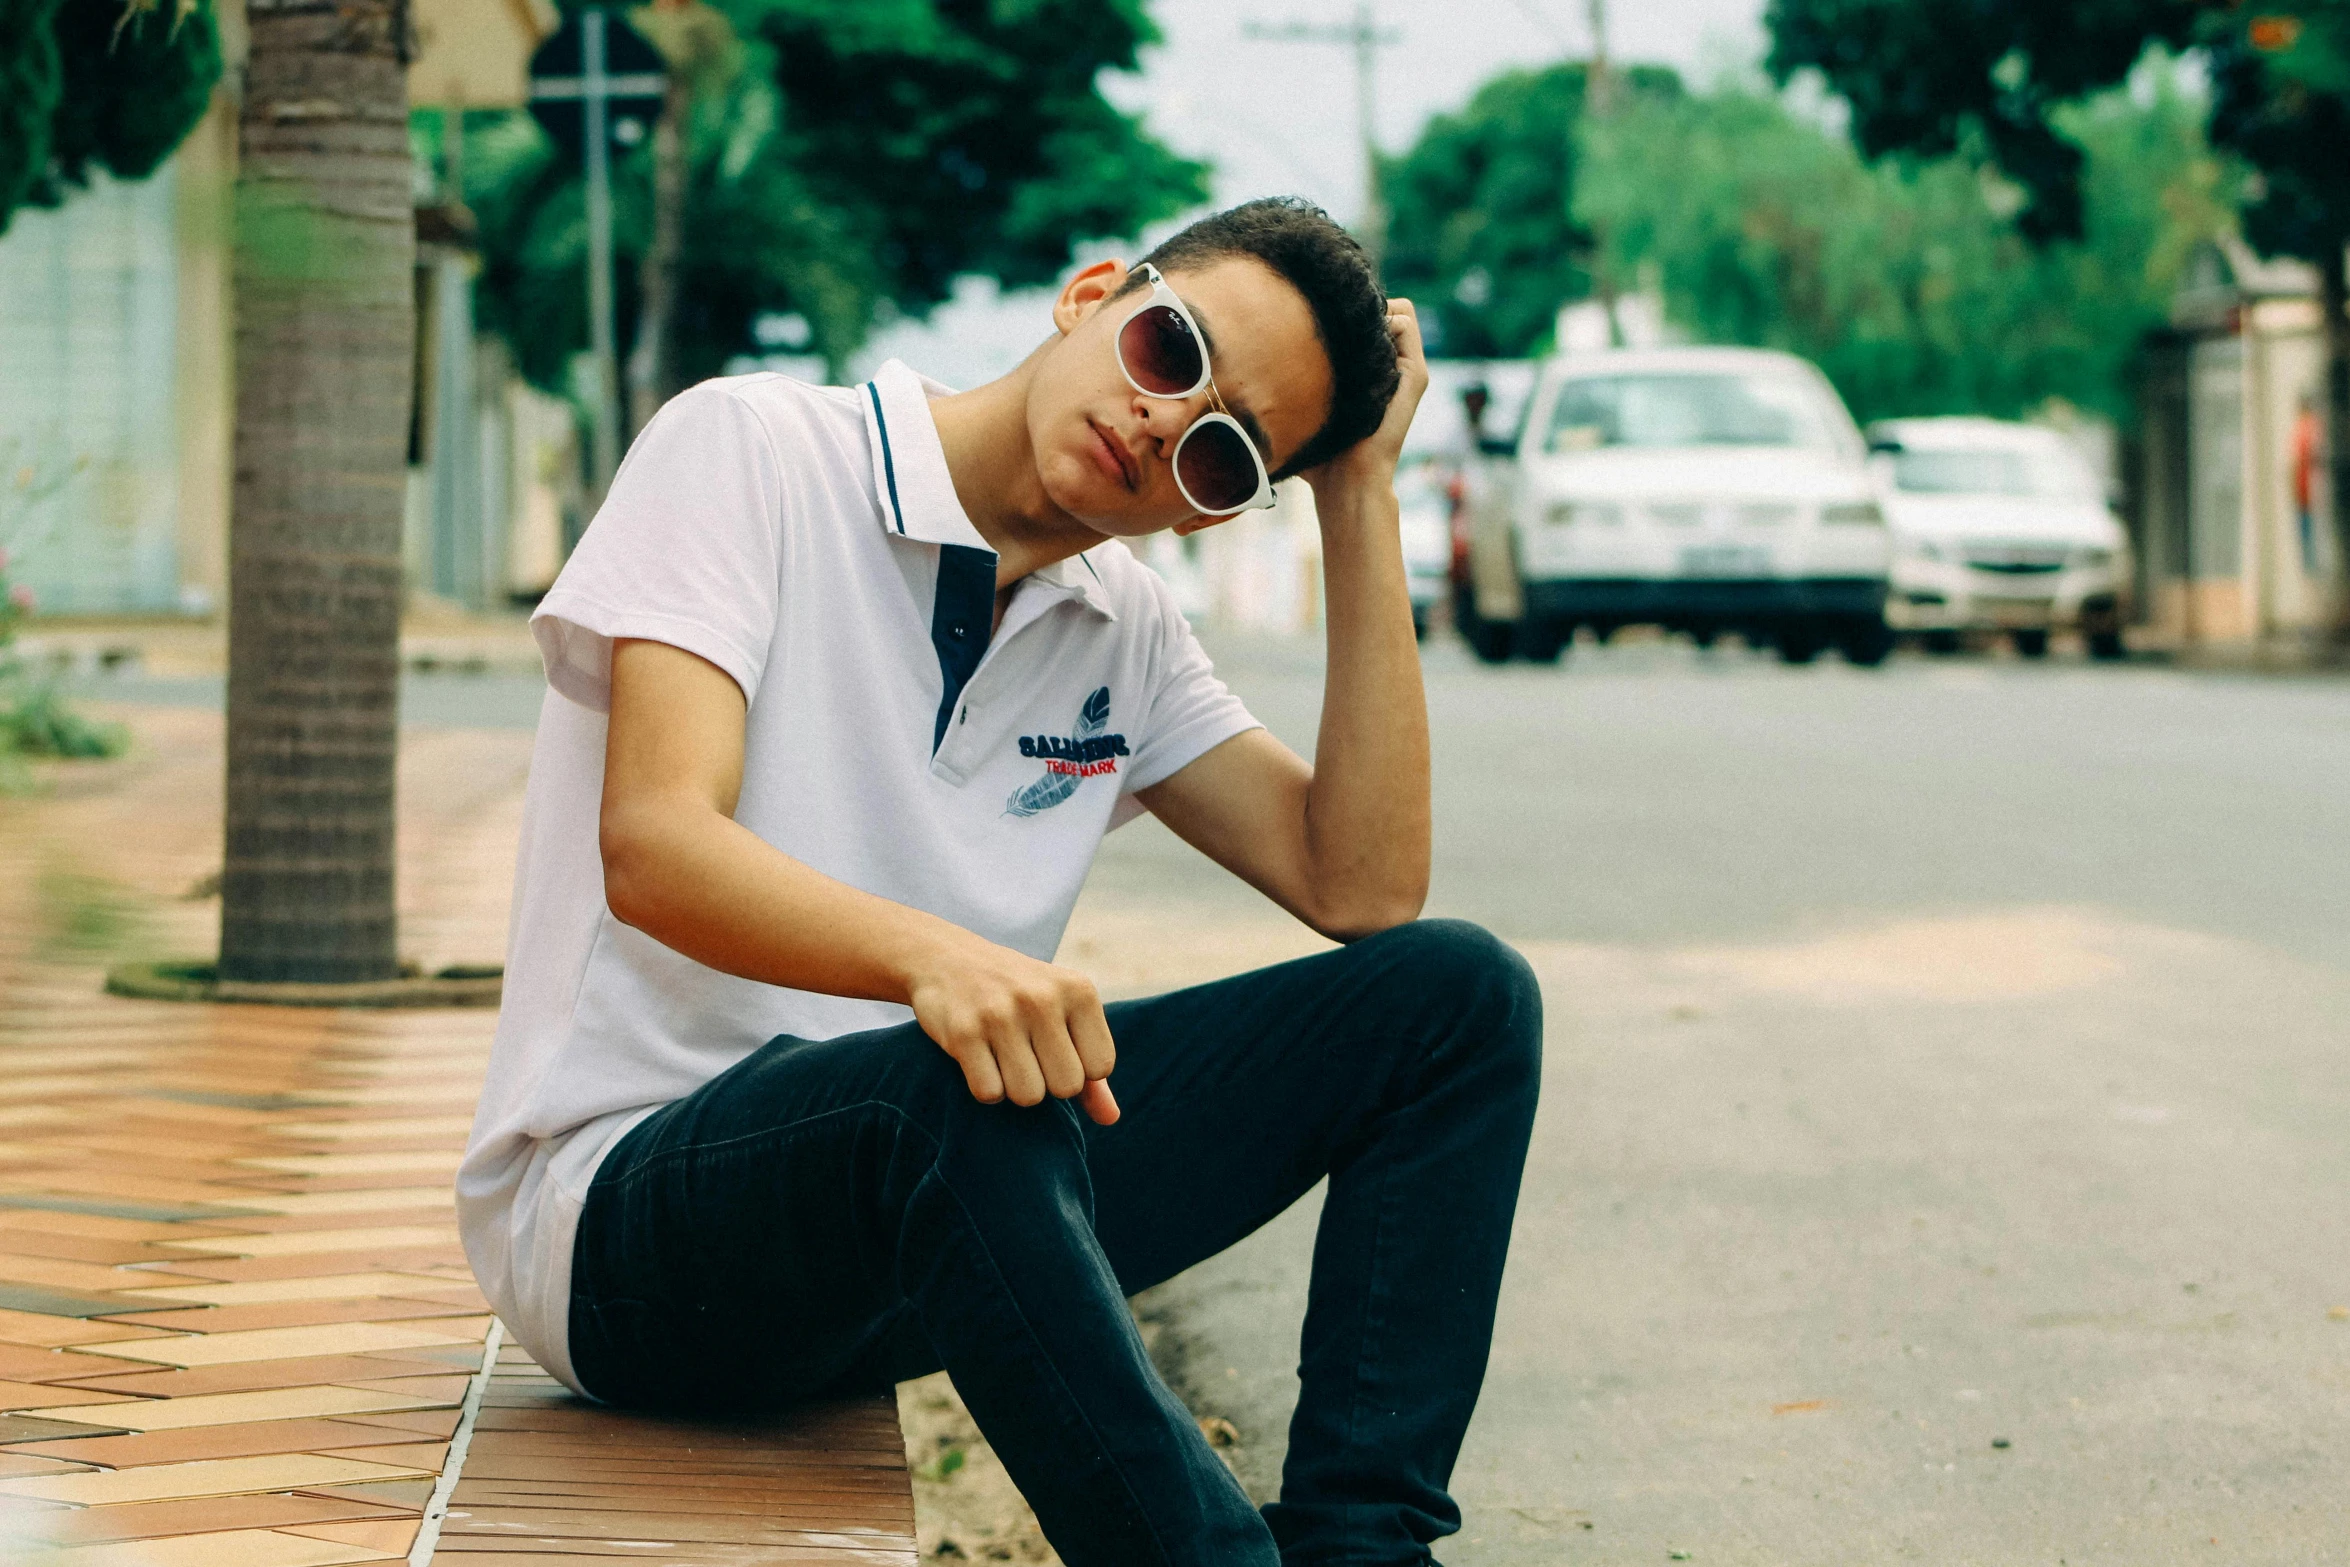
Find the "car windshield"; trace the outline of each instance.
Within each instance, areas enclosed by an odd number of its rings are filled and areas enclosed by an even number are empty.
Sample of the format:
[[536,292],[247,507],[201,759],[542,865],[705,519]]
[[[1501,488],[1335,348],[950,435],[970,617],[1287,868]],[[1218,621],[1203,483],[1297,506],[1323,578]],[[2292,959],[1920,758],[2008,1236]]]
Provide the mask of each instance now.
[[1894,479],[1899,490],[1910,493],[1984,495],[2063,500],[2095,499],[2096,489],[2083,465],[2063,452],[2012,448],[1942,449],[1906,448],[1894,453]]
[[1764,446],[1834,450],[1840,444],[1819,390],[1802,376],[1783,373],[1684,373],[1654,372],[1585,376],[1563,384],[1552,414],[1545,448],[1554,453],[1617,447]]

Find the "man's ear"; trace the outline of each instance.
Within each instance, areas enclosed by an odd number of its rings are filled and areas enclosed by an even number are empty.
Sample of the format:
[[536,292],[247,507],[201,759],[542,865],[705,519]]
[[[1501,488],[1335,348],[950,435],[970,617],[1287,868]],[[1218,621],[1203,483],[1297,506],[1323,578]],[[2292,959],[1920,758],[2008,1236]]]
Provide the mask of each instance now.
[[1065,283],[1053,306],[1053,318],[1056,330],[1065,336],[1092,313],[1106,299],[1118,292],[1125,284],[1130,268],[1118,258],[1107,258],[1082,268]]

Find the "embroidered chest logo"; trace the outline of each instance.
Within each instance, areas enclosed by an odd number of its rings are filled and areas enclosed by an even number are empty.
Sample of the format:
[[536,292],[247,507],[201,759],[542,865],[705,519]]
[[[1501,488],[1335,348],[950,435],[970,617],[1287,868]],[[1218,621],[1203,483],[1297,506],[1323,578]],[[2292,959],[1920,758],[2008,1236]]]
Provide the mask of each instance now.
[[1129,754],[1125,735],[1106,732],[1110,718],[1110,690],[1106,685],[1095,690],[1084,702],[1072,734],[1065,736],[1021,736],[1018,742],[1021,755],[1044,759],[1045,776],[1015,791],[1007,801],[1006,814],[1026,819],[1069,799],[1084,778],[1116,773],[1119,758]]

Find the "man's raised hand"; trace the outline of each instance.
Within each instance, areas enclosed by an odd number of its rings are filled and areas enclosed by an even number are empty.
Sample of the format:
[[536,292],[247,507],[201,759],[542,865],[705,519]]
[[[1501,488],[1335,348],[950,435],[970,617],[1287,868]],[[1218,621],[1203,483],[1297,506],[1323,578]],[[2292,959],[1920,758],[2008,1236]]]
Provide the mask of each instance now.
[[1326,486],[1353,484],[1386,485],[1392,482],[1414,414],[1430,381],[1416,308],[1409,299],[1391,298],[1388,302],[1388,329],[1397,349],[1399,384],[1379,427],[1361,441],[1305,475],[1319,496]]

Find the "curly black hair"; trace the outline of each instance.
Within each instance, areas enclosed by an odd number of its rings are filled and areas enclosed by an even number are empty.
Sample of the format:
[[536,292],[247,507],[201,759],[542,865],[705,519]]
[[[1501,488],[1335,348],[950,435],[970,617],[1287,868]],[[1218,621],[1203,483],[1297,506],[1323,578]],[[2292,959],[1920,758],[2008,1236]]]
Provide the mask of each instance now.
[[[1299,197],[1256,199],[1198,220],[1159,245],[1144,260],[1164,273],[1237,257],[1254,258],[1295,287],[1308,305],[1333,374],[1331,408],[1322,426],[1274,477],[1285,478],[1319,465],[1356,444],[1378,428],[1400,383],[1396,349],[1387,325],[1387,298],[1364,248],[1320,207]],[[1139,263],[1123,293],[1142,286]]]

